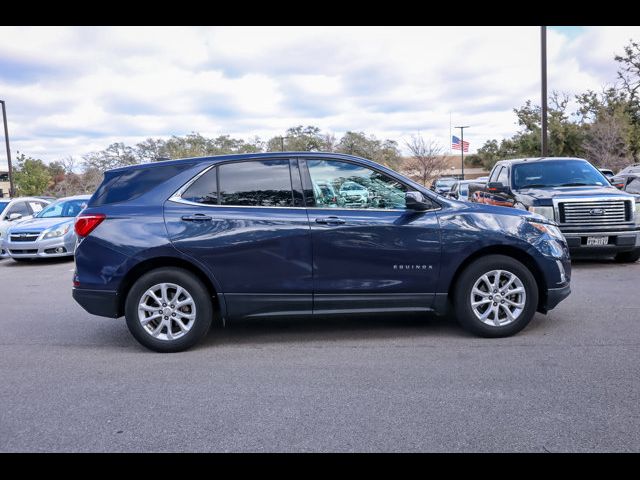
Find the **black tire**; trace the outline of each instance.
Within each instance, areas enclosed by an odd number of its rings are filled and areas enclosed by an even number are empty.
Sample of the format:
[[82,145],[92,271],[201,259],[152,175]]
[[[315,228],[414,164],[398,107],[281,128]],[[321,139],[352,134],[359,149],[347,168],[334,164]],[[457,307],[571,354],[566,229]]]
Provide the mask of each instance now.
[[638,261],[640,258],[640,249],[636,249],[631,251],[625,252],[621,252],[615,255],[615,261],[621,263],[632,263]]
[[[479,336],[493,338],[510,336],[522,330],[531,320],[536,312],[538,301],[538,286],[532,273],[525,265],[511,257],[500,255],[489,255],[478,259],[466,267],[459,277],[454,287],[453,304],[457,320],[465,329]],[[480,320],[474,312],[471,303],[471,294],[474,284],[484,274],[493,270],[505,270],[512,273],[518,277],[524,286],[526,297],[523,309],[514,321],[503,326],[489,325]]]
[[[183,269],[172,267],[166,267],[153,270],[140,277],[129,290],[125,304],[125,312],[126,322],[129,330],[136,340],[144,346],[154,351],[164,353],[184,351],[199,342],[207,333],[212,323],[213,317],[213,309],[210,294],[205,285],[193,274]],[[190,329],[179,338],[171,340],[163,340],[153,337],[143,326],[138,318],[138,305],[146,291],[150,288],[161,283],[170,283],[175,284],[185,289],[193,299],[196,311],[194,322]],[[166,331],[166,325],[161,331]]]

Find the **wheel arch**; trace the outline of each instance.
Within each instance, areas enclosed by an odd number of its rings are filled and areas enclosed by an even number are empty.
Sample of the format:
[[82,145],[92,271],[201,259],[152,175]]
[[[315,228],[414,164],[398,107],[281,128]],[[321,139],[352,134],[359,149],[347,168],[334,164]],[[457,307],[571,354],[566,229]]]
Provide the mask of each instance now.
[[543,311],[544,307],[547,303],[547,284],[543,273],[533,257],[525,251],[519,248],[507,245],[494,245],[481,248],[468,256],[460,263],[453,276],[448,289],[448,298],[452,298],[454,289],[462,272],[472,263],[478,259],[488,255],[503,255],[513,258],[526,266],[531,272],[535,279],[538,290],[538,304],[535,309],[538,311]]
[[118,290],[119,301],[118,306],[118,316],[123,315],[127,295],[132,286],[140,277],[148,272],[158,268],[167,267],[174,267],[181,268],[190,272],[196,276],[206,287],[211,297],[214,313],[217,318],[222,320],[223,324],[226,314],[226,306],[223,296],[218,292],[209,276],[198,266],[187,260],[179,258],[167,256],[161,256],[148,259],[140,262],[130,269],[124,277]]

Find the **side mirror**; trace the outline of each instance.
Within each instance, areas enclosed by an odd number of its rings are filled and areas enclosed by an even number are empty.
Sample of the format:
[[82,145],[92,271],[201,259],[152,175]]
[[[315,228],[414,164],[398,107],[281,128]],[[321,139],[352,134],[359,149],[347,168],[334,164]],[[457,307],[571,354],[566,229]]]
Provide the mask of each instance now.
[[459,197],[459,196],[457,192],[453,192],[449,194],[451,198],[458,199]]
[[17,220],[22,218],[22,214],[18,213],[12,213],[11,215],[10,213],[8,220],[11,221]]
[[487,190],[491,192],[500,193],[507,193],[510,189],[503,184],[504,183],[498,182],[489,182],[487,185]]
[[432,205],[420,192],[416,191],[410,191],[405,193],[405,202],[406,208],[411,210],[422,211],[430,209]]

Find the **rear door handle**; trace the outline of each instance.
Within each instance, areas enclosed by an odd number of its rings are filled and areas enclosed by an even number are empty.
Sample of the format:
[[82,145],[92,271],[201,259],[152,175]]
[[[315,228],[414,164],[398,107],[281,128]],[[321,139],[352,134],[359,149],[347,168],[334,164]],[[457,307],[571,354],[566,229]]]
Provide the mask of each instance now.
[[212,217],[208,215],[202,214],[195,214],[191,215],[185,215],[180,218],[185,221],[211,221]]
[[345,220],[335,216],[330,216],[328,217],[319,217],[315,219],[315,222],[321,224],[335,225],[344,224]]

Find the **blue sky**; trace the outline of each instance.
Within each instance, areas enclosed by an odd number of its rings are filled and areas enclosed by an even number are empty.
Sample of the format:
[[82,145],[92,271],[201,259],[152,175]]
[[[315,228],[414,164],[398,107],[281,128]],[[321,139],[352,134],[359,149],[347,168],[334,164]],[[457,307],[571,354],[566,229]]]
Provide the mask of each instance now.
[[[256,135],[266,139],[298,124],[313,124],[338,137],[347,130],[361,131],[400,142],[417,132],[448,146],[450,112],[453,124],[472,125],[465,133],[473,152],[488,139],[509,137],[518,129],[512,110],[530,99],[539,102],[539,27],[220,27],[0,27],[0,98],[7,102],[12,150],[51,161],[70,155],[77,157],[120,140],[131,145],[150,137],[167,137],[196,131],[211,136],[225,134],[245,138]],[[549,89],[573,94],[615,83],[616,66],[613,58],[631,38],[640,41],[640,27],[556,27],[548,28]]]

